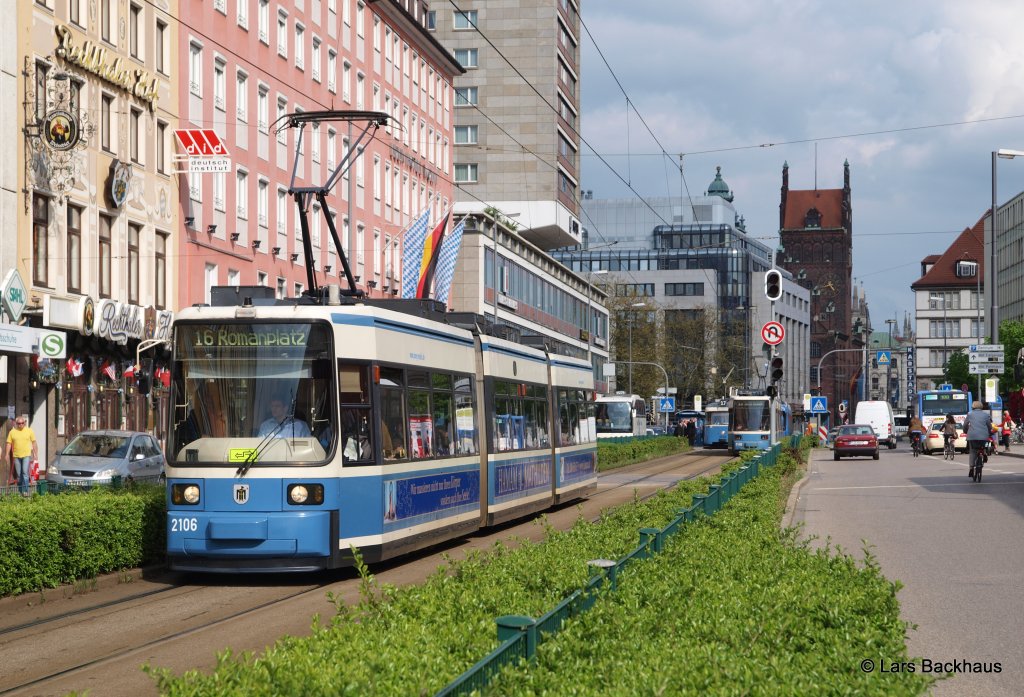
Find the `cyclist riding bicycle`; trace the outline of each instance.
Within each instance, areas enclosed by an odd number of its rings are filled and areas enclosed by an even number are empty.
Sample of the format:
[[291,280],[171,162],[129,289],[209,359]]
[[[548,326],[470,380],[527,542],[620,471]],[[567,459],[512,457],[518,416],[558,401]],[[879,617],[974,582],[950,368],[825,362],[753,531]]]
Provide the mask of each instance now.
[[984,451],[992,430],[992,422],[990,413],[983,409],[983,404],[979,401],[975,401],[972,406],[972,410],[967,416],[964,423],[964,427],[969,446],[970,458],[969,477],[976,481],[980,481],[982,468],[985,460]]
[[954,416],[951,414],[947,414],[941,428],[944,441],[944,448],[948,450],[950,446],[950,442],[955,440],[957,436],[957,425]]
[[924,428],[921,419],[916,415],[911,418],[908,428],[908,435],[915,453],[921,449],[922,445],[921,440],[924,432]]

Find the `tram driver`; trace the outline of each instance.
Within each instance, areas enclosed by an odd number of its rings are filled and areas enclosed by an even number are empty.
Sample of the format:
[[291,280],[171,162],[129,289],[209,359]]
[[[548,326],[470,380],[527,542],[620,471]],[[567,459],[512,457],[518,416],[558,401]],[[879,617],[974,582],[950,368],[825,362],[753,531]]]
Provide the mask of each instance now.
[[271,415],[262,422],[256,435],[260,437],[285,438],[295,438],[308,437],[312,436],[308,423],[288,413],[287,403],[283,398],[276,396],[271,399],[269,404]]

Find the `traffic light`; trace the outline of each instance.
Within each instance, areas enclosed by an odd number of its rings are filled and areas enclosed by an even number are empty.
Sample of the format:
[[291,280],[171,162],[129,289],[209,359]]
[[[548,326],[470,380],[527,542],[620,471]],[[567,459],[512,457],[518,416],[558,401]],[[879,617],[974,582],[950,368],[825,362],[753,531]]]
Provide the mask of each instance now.
[[138,393],[145,396],[150,394],[152,386],[153,364],[153,359],[143,359],[136,374]]
[[780,356],[775,356],[771,359],[770,366],[770,378],[773,383],[781,380],[784,374],[783,367],[783,358]]
[[772,301],[779,300],[782,295],[781,283],[782,279],[781,272],[773,269],[767,271],[765,277],[765,293],[767,298]]

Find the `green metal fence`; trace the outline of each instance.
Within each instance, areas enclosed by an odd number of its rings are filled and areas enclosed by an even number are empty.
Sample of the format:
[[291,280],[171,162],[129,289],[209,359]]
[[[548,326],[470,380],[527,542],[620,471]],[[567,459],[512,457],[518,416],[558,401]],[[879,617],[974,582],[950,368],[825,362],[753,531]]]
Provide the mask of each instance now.
[[794,436],[757,455],[745,465],[720,479],[719,483],[710,485],[708,493],[693,495],[691,507],[680,510],[675,518],[664,528],[644,528],[639,531],[640,541],[638,546],[619,560],[596,560],[593,565],[601,567],[601,571],[589,579],[583,588],[572,593],[554,608],[537,619],[519,615],[502,616],[496,619],[498,647],[437,693],[435,697],[449,697],[467,695],[484,688],[503,667],[516,664],[520,659],[532,660],[539,645],[547,638],[560,630],[565,621],[589,609],[595,604],[600,590],[606,583],[611,591],[616,591],[617,574],[635,560],[642,560],[663,551],[665,539],[679,531],[686,522],[692,521],[700,515],[711,516],[764,469],[774,466],[784,445],[800,446],[801,436]]

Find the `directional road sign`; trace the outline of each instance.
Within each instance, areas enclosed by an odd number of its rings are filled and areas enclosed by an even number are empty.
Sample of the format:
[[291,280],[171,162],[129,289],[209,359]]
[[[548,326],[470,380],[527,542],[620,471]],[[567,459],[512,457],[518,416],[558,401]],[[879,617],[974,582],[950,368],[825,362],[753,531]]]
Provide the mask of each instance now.
[[761,336],[765,344],[772,346],[780,344],[783,340],[785,336],[785,330],[783,325],[776,321],[768,321],[763,326],[761,330]]
[[993,351],[1004,352],[1004,344],[979,344],[977,345],[969,345],[969,352],[984,351]]
[[1005,359],[1003,352],[971,352],[969,353],[969,363],[1003,363]]
[[827,402],[827,396],[812,396],[810,412],[813,413],[828,413]]
[[675,397],[659,397],[659,411],[663,413],[675,413]]
[[876,362],[879,367],[886,367],[891,365],[891,351],[887,350],[880,350],[876,352]]
[[969,374],[977,374],[981,375],[992,374],[1004,374],[1004,365],[1001,363],[995,364],[973,363],[969,363]]

